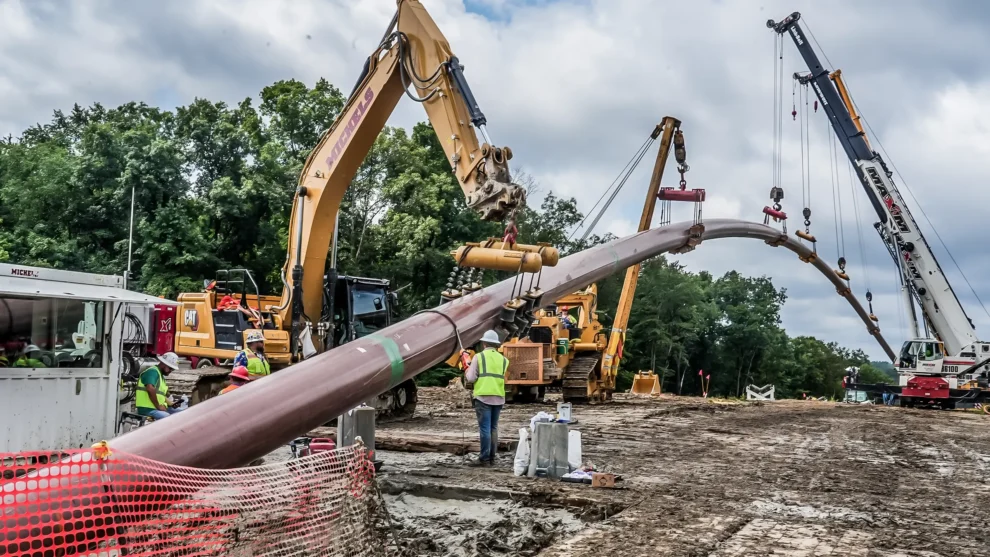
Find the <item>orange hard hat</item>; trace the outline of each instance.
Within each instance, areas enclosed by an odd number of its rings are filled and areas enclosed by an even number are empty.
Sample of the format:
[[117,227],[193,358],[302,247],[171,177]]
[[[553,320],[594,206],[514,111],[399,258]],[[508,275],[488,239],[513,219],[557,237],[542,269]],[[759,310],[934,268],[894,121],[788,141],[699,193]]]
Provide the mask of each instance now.
[[250,381],[251,379],[248,369],[244,366],[236,366],[232,371],[230,375],[231,377],[235,377],[246,381]]

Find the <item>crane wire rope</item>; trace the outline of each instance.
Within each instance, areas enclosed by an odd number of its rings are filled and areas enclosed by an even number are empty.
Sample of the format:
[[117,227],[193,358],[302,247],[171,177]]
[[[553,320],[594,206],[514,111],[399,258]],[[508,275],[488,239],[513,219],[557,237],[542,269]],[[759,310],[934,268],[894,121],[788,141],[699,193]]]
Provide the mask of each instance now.
[[[939,242],[960,274],[986,315],[990,318],[990,313],[968,278],[930,219],[908,185],[902,173],[900,173],[880,139],[859,107],[852,93],[848,92],[849,97],[861,120],[865,123],[867,128],[891,167],[898,176],[899,180],[912,199]],[[834,67],[824,50],[818,42],[813,32],[805,19],[805,27],[829,66]]]
[[836,186],[835,157],[835,139],[831,129],[831,125],[826,117],[826,130],[828,135],[829,159],[829,169],[832,188],[833,212],[835,227],[836,247],[839,260],[844,260],[845,249],[844,236],[844,229],[842,213],[841,196],[841,191]]
[[848,184],[853,201],[856,229],[860,253],[861,264],[864,272],[864,279],[868,292],[871,291],[869,273],[866,263],[865,250],[865,243],[863,239],[862,224],[858,203],[856,187],[852,175],[852,165],[850,161],[847,166],[848,174]]
[[611,195],[592,222],[585,231],[580,240],[582,241],[586,240],[619,192],[625,184],[655,140],[652,136],[646,139],[620,171],[593,206],[584,217],[571,231],[568,235],[567,240],[570,241],[574,236],[577,230],[581,229],[584,224],[609,193],[611,191]]
[[775,189],[780,187],[782,180],[781,176],[782,160],[783,104],[783,37],[775,34],[774,41],[774,102],[772,172],[772,185]]
[[[799,123],[800,127],[799,131],[800,135],[801,169],[802,207],[808,207],[807,194],[806,167],[805,146],[805,115],[806,114],[802,114]],[[795,78],[792,82],[792,105],[794,105],[795,92],[804,100],[804,89],[797,90],[798,82]],[[805,103],[805,113],[807,112],[807,106]],[[793,110],[796,114],[796,104]]]
[[[907,320],[910,319],[910,315],[907,310],[902,301],[898,300],[896,304],[898,312],[898,327],[902,334],[902,338],[911,338],[910,332],[906,330]],[[893,275],[895,288],[895,290],[900,298],[903,289],[908,287],[903,282],[903,276],[900,272]],[[913,297],[910,297],[910,291],[909,293],[909,303],[913,304]]]

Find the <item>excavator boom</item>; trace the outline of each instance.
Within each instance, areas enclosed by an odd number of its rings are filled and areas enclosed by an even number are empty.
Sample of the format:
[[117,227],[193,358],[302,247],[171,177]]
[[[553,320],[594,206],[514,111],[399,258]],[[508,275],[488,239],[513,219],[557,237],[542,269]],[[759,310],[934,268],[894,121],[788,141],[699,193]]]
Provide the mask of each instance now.
[[486,120],[464,78],[463,69],[443,35],[419,0],[399,0],[397,12],[382,42],[366,62],[364,71],[340,115],[309,156],[302,170],[292,210],[287,260],[283,270],[284,291],[278,310],[283,329],[294,328],[293,342],[305,323],[327,323],[330,319],[324,313],[324,278],[338,211],[346,190],[398,102],[404,94],[423,105],[463,191],[467,206],[489,222],[510,219],[525,202],[525,190],[512,182],[507,162],[513,156],[510,149],[479,142],[475,128],[483,133]]

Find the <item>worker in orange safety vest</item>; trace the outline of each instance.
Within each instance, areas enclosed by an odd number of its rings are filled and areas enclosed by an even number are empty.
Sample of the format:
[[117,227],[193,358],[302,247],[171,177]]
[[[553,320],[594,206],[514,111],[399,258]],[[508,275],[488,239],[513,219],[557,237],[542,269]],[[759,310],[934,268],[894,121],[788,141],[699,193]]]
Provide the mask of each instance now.
[[229,376],[230,380],[230,384],[221,391],[220,394],[224,394],[232,391],[246,384],[252,380],[247,368],[244,366],[236,366]]

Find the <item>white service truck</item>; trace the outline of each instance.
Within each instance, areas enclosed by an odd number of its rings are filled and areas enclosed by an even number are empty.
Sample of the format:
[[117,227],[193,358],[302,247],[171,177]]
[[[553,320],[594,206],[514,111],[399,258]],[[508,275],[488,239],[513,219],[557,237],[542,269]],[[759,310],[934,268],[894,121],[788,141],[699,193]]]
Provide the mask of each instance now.
[[0,413],[0,453],[79,448],[113,437],[119,411],[118,392],[121,370],[125,307],[173,305],[177,302],[126,290],[121,276],[95,274],[0,263]]

